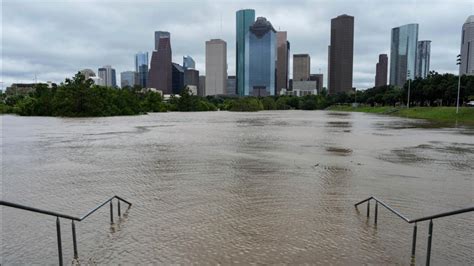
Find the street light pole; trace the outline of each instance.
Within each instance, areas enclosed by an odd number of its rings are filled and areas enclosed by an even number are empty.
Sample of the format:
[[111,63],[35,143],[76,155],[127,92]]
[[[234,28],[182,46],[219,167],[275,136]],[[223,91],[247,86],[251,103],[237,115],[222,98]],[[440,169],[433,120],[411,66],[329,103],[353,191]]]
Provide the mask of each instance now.
[[460,113],[459,112],[459,106],[460,92],[461,76],[461,57],[460,53],[457,57],[457,65],[459,65],[458,83],[458,85],[457,99],[456,110],[456,114]]
[[410,70],[408,70],[408,95],[407,104],[407,108],[411,107],[410,106],[410,87],[411,83]]

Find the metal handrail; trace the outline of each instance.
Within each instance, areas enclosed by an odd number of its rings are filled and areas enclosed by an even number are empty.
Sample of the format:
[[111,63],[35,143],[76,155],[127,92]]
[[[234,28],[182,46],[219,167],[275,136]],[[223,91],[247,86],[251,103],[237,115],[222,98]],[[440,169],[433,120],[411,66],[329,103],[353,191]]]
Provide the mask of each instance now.
[[122,201],[126,203],[131,207],[132,204],[126,200],[116,195],[105,201],[101,204],[99,205],[95,208],[91,210],[80,218],[78,219],[81,221],[85,219],[99,209],[109,202],[110,202],[115,198],[119,200],[118,202]]
[[80,221],[80,218],[74,217],[72,216],[59,213],[40,209],[23,205],[6,201],[0,200],[0,205],[29,211],[37,213],[39,213],[56,217],[58,217],[73,220]]
[[410,224],[414,223],[413,236],[412,240],[411,263],[413,265],[415,265],[416,239],[417,235],[417,223],[425,221],[430,220],[429,226],[428,239],[427,252],[426,265],[430,265],[431,251],[431,247],[433,228],[433,220],[444,217],[465,213],[474,211],[474,207],[469,207],[460,209],[418,218],[414,219],[410,219],[405,216],[381,200],[373,196],[372,196],[353,205],[357,208],[361,204],[367,202],[367,218],[371,217],[370,216],[370,201],[373,200],[375,201],[375,207],[374,224],[377,225],[378,213],[378,204],[380,204],[406,222]]
[[127,204],[129,209],[132,204],[128,201],[116,195],[115,195],[88,212],[84,215],[80,217],[76,217],[51,211],[45,210],[40,209],[19,204],[6,201],[0,200],[0,206],[5,206],[14,208],[33,212],[56,217],[57,240],[58,244],[58,249],[59,265],[63,266],[62,250],[61,231],[60,226],[60,222],[59,218],[67,219],[71,220],[72,232],[74,255],[74,259],[77,260],[78,256],[75,225],[74,221],[79,221],[79,222],[84,220],[99,209],[108,203],[110,204],[110,218],[111,224],[114,224],[113,213],[113,200],[116,199],[118,204],[117,207],[119,219],[121,216],[121,210],[120,203],[121,201]]

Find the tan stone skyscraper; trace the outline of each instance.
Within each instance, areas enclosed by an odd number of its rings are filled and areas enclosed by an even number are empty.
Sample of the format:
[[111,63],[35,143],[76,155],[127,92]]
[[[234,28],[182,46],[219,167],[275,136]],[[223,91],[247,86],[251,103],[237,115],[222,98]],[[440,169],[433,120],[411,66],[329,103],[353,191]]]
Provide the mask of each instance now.
[[287,31],[279,31],[276,33],[277,43],[277,51],[276,74],[276,83],[275,94],[278,95],[280,94],[280,90],[283,88],[288,89],[288,77],[289,55],[290,45],[287,39]]
[[329,47],[328,77],[329,93],[334,94],[341,92],[347,92],[352,91],[353,73],[353,61],[354,39],[354,17],[345,14],[331,19],[331,43]]
[[296,81],[306,81],[310,79],[310,58],[309,54],[294,54],[293,57],[293,82]]
[[210,41],[206,41],[206,66],[205,95],[221,95],[226,94],[227,84],[227,47],[226,42],[220,39],[211,39]]

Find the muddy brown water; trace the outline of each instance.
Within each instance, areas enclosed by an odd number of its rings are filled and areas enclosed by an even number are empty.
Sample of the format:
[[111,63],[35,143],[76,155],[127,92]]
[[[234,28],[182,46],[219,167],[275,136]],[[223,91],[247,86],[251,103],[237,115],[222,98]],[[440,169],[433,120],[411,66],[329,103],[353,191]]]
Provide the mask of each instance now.
[[[252,113],[211,112],[207,113],[169,113],[124,117],[67,119],[55,118],[2,116],[2,199],[72,215],[80,216],[112,195],[120,195],[134,204],[120,221],[111,227],[109,223],[109,208],[102,209],[83,222],[76,223],[80,263],[114,264],[189,263],[214,264],[282,263],[295,264],[409,264],[412,226],[379,207],[378,225],[374,228],[373,217],[367,222],[364,204],[358,212],[352,204],[371,195],[377,196],[410,218],[414,218],[474,205],[474,129],[465,127],[450,128],[433,126],[425,121],[358,113],[341,113],[321,111],[276,111]],[[1,264],[57,264],[55,218],[8,208],[1,208]],[[436,265],[457,264],[474,265],[474,217],[472,213],[434,220],[432,263]],[[418,226],[417,264],[423,264],[426,251],[428,224],[421,222]],[[62,220],[64,259],[69,264],[73,259],[70,221]]]

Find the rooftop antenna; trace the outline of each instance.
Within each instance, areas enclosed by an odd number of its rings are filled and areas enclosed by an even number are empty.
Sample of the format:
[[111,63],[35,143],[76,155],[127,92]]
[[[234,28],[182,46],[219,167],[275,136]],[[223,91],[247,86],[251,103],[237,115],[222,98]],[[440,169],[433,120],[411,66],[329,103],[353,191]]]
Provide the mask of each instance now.
[[220,18],[220,34],[218,35],[222,36],[222,24],[223,26],[222,21],[222,13],[221,11]]

